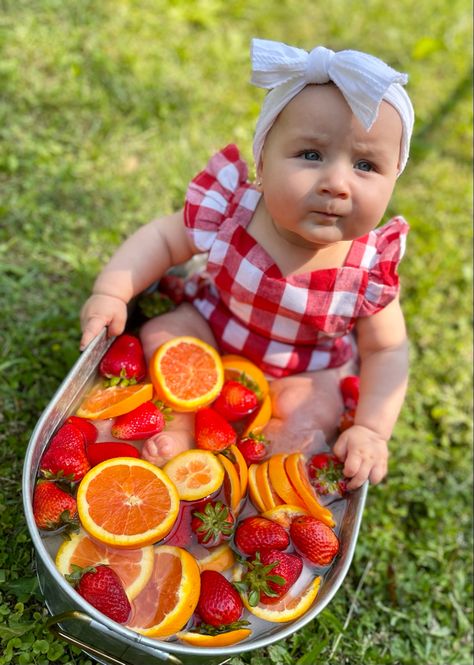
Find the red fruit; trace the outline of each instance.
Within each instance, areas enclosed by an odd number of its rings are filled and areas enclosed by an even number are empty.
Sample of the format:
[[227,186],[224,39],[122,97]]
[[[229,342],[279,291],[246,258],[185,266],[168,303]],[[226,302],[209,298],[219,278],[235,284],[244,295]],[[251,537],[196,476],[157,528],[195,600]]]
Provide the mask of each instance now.
[[94,567],[81,569],[81,568],[73,564],[72,568],[73,572],[65,577],[76,589],[80,595],[98,610],[115,621],[123,624],[128,621],[131,611],[131,606],[126,594],[122,583],[118,575],[113,569],[106,565],[98,565]]
[[193,518],[191,522],[191,529],[196,534],[198,542],[206,547],[212,548],[231,538],[234,528],[234,524],[235,520],[230,508],[219,501],[207,501],[199,504],[193,512]]
[[207,407],[201,409],[196,412],[195,421],[195,441],[198,448],[215,452],[221,451],[236,443],[236,433],[230,424],[219,414],[211,408]]
[[86,444],[90,444],[94,443],[97,439],[98,435],[98,431],[95,425],[87,419],[76,416],[71,416],[66,419],[65,423],[74,425],[78,429],[81,431],[84,436]]
[[348,409],[355,409],[357,406],[359,398],[359,394],[360,382],[359,376],[351,375],[347,376],[340,381],[340,388],[344,405]]
[[143,350],[140,340],[136,337],[128,334],[124,334],[117,337],[103,357],[99,366],[99,371],[102,376],[111,379],[115,379],[116,384],[120,378],[126,384],[139,381],[146,375],[147,368]]
[[247,571],[240,582],[236,584],[238,590],[246,591],[250,605],[255,606],[260,602],[266,604],[273,604],[278,602],[289,590],[297,580],[302,572],[303,564],[301,557],[295,554],[290,554],[271,549],[265,550],[256,553],[255,559],[246,562]]
[[252,516],[244,519],[240,522],[236,530],[234,541],[237,548],[246,555],[253,555],[257,550],[267,549],[284,550],[289,546],[290,542],[289,537],[285,529],[277,523],[263,517],[257,516]]
[[224,384],[220,394],[212,405],[214,410],[216,411],[229,422],[237,421],[252,413],[257,409],[259,402],[255,392],[238,381],[232,380],[227,380]]
[[33,512],[36,524],[40,529],[53,530],[65,524],[72,524],[76,523],[77,513],[77,506],[75,498],[61,489],[53,481],[39,481],[34,490],[33,503]]
[[342,432],[348,429],[354,425],[355,415],[355,409],[347,409],[341,416],[339,423],[339,431]]
[[243,611],[243,604],[239,594],[235,588],[221,573],[214,571],[206,570],[201,573],[201,594],[196,608],[198,613],[204,622],[213,626],[218,626],[227,625],[239,620]]
[[247,464],[248,465],[262,461],[265,457],[267,453],[267,445],[268,441],[264,435],[260,434],[255,434],[251,432],[249,435],[243,438],[236,444],[243,456]]
[[327,453],[321,453],[313,456],[308,463],[308,474],[311,483],[319,495],[323,495],[337,493],[343,495],[347,488],[347,484],[343,474],[343,468],[344,464],[333,454]]
[[183,301],[185,296],[184,291],[184,280],[179,276],[172,274],[165,274],[160,280],[158,286],[158,290],[162,293],[167,296],[177,305]]
[[127,440],[139,440],[148,438],[162,431],[165,425],[165,418],[162,411],[151,401],[148,401],[131,411],[116,418],[111,429],[112,436],[118,439]]
[[70,478],[74,481],[81,480],[90,467],[85,448],[85,438],[83,434],[75,425],[69,424],[64,424],[52,439],[47,449],[40,462],[40,470],[46,477]]
[[316,565],[323,566],[330,564],[336,555],[339,549],[339,542],[337,537],[332,529],[319,520],[312,516],[301,516],[294,519],[290,526],[290,535],[293,543],[297,550],[312,563]]
[[116,457],[130,457],[139,458],[140,456],[139,451],[133,445],[125,443],[109,442],[92,443],[86,448],[87,456],[91,466],[95,466],[101,462]]

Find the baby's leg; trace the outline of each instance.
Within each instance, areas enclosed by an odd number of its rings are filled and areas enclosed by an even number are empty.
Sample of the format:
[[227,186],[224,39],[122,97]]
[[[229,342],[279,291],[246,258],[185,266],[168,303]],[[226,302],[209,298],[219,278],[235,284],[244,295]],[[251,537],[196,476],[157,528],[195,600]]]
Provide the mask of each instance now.
[[[196,337],[217,348],[214,337],[206,321],[192,305],[184,303],[173,311],[150,320],[143,325],[140,332],[140,336],[147,361],[149,362],[156,348],[173,337],[185,335]],[[172,421],[168,423],[164,431],[152,437],[144,443],[142,450],[142,456],[160,467],[177,454],[194,446],[194,414],[175,413]]]
[[271,452],[286,452],[299,450],[307,453],[311,453],[327,449],[337,436],[338,424],[344,409],[339,387],[340,379],[353,371],[352,363],[339,368],[309,372],[270,381],[273,416],[264,431],[265,436],[271,441]]
[[184,335],[196,337],[217,348],[217,344],[210,328],[207,322],[195,308],[190,303],[182,303],[175,310],[149,320],[142,327],[140,331],[140,337],[143,346],[146,359],[148,363],[157,347],[165,342],[175,337]]

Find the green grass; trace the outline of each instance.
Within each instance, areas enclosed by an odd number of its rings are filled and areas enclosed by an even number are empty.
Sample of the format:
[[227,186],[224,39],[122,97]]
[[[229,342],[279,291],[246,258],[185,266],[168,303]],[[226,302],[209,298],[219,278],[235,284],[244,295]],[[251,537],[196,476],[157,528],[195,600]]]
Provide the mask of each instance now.
[[409,88],[417,113],[412,159],[397,188],[389,213],[402,213],[412,225],[407,252],[402,266],[403,300],[411,342],[411,381],[406,403],[391,444],[389,480],[370,491],[354,562],[341,590],[317,619],[287,640],[232,660],[232,665],[375,665],[386,664],[466,665],[472,661],[471,450],[471,82],[471,18],[468,0],[400,0],[392,7],[383,0],[315,2],[311,0],[173,0],[2,0],[0,19],[0,209],[1,401],[0,426],[0,636],[2,644],[1,664],[91,663],[81,652],[53,638],[45,628],[46,612],[34,582],[32,547],[22,515],[20,487],[24,453],[35,422],[78,355],[78,312],[96,273],[120,241],[143,221],[179,207],[188,181],[214,150],[234,140],[250,161],[253,126],[263,93],[249,85],[248,45],[252,36],[283,40],[310,49],[317,41],[337,49],[354,48],[373,52],[411,76]]

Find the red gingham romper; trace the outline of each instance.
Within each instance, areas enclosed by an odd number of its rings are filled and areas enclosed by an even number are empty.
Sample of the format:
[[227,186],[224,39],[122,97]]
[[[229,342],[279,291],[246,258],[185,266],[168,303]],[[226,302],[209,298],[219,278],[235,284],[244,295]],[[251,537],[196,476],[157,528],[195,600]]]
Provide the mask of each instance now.
[[207,272],[211,279],[192,303],[208,322],[222,351],[246,356],[271,376],[279,377],[301,372],[341,366],[353,356],[353,340],[350,332],[358,318],[375,314],[393,300],[399,289],[397,266],[404,252],[408,223],[401,217],[395,217],[383,226],[354,241],[343,265],[338,268],[318,270],[285,278],[266,251],[246,231],[261,195],[248,181],[248,170],[235,145],[229,145],[211,158],[205,169],[192,180],[187,191],[185,205],[185,224],[192,240],[198,249],[208,253]]

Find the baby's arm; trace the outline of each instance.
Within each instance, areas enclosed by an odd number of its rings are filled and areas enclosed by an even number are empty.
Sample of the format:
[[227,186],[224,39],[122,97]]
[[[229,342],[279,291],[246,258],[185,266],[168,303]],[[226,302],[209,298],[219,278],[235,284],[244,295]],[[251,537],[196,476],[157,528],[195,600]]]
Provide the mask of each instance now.
[[83,333],[80,345],[81,349],[85,348],[104,326],[108,326],[108,335],[117,335],[123,332],[127,317],[127,304],[136,295],[145,289],[158,279],[172,266],[186,261],[196,252],[185,230],[183,210],[174,214],[155,220],[140,228],[121,245],[96,279],[91,296],[85,303],[81,312],[81,325]]
[[360,358],[360,397],[353,426],[341,433],[334,446],[334,453],[345,462],[344,475],[352,480],[347,484],[349,489],[357,489],[367,478],[374,484],[380,482],[387,473],[388,451],[387,443],[390,438],[404,400],[408,376],[408,348],[404,318],[397,298],[381,311],[373,316],[361,318],[357,324],[357,341]]

